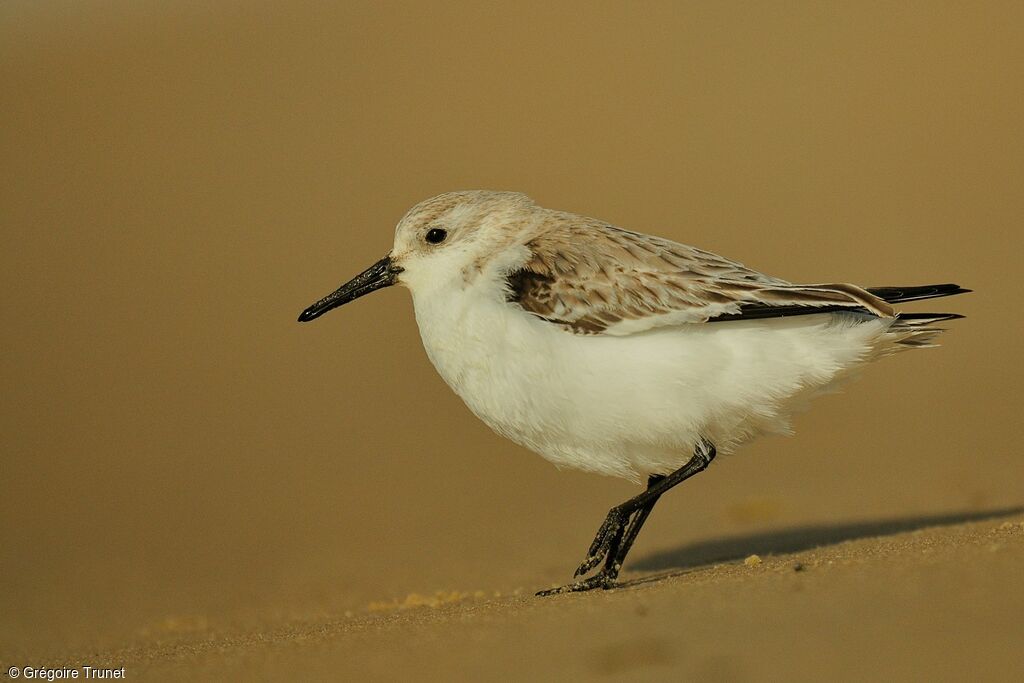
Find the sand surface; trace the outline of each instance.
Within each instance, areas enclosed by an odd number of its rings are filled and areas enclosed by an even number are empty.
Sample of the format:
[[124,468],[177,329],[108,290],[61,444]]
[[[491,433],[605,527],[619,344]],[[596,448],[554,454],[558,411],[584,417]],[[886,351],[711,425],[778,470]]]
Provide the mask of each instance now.
[[[575,3],[183,2],[3,0],[0,4],[0,321],[0,668],[109,663],[135,680],[564,679],[1024,681],[1024,394],[1022,290],[1024,241],[1024,7],[1023,3]],[[532,591],[568,581],[608,508],[638,492],[628,483],[555,468],[483,427],[438,377],[422,350],[407,291],[381,291],[305,326],[294,322],[299,311],[387,253],[396,222],[409,205],[441,191],[480,187],[526,191],[539,202],[706,248],[794,282],[851,282],[873,287],[958,281],[976,293],[907,308],[962,313],[938,348],[887,357],[797,419],[793,438],[769,437],[726,457],[661,500],[628,559],[622,590],[539,600]]]
[[[1024,670],[1021,617],[1024,601],[1020,578],[1024,560],[1024,515],[1019,510],[972,522],[933,519],[864,525],[859,528],[809,529],[684,549],[668,557],[648,557],[647,564],[693,563],[685,568],[648,574],[630,573],[621,589],[540,599],[517,587],[511,594],[446,590],[427,595],[413,594],[320,620],[289,623],[252,632],[166,634],[145,638],[132,648],[78,657],[125,667],[140,678],[156,679],[196,675],[235,680],[300,676],[305,679],[549,680],[629,677],[643,679],[730,681],[760,680],[1019,680]],[[740,547],[792,548],[818,546],[794,552],[733,557]]]

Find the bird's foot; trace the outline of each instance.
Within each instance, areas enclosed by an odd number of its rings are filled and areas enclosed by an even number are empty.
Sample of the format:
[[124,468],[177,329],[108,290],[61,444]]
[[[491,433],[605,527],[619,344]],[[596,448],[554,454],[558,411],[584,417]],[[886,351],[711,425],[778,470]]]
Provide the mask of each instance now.
[[631,516],[618,507],[610,510],[595,537],[582,564],[576,570],[574,578],[582,576],[603,562],[604,566],[600,571],[592,576],[556,588],[540,591],[535,595],[546,596],[564,593],[588,591],[594,589],[609,589],[615,587],[621,563],[621,558],[616,558],[622,538]]
[[616,578],[617,572],[612,572],[606,568],[598,573],[585,579],[562,586],[537,592],[536,596],[550,596],[564,593],[588,591],[594,589],[610,589],[616,586]]
[[590,571],[603,561],[608,560],[610,554],[617,552],[619,542],[625,529],[629,516],[625,514],[618,508],[612,508],[599,529],[588,551],[586,558],[576,570],[573,578],[581,576]]

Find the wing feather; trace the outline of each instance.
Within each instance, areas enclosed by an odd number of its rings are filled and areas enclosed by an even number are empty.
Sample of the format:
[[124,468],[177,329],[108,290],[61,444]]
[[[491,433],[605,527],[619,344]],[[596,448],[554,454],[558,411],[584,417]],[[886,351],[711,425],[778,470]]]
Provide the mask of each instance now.
[[531,255],[524,265],[507,276],[507,299],[530,313],[576,333],[622,335],[667,325],[690,324],[750,317],[767,317],[809,311],[860,310],[884,317],[894,317],[893,309],[883,300],[852,284],[794,284],[753,270],[715,254],[661,238],[631,232],[564,213],[565,219],[546,224],[542,232],[525,243]]

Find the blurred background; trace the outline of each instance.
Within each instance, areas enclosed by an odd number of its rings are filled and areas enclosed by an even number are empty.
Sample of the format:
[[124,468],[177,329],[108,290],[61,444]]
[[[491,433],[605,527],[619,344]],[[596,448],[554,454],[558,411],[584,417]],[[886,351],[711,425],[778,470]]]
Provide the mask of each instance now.
[[793,281],[842,281],[874,286],[958,281],[977,293],[916,307],[965,313],[940,348],[882,360],[841,395],[823,398],[797,422],[797,436],[759,441],[663,500],[633,552],[634,567],[689,544],[802,528],[991,511],[1024,503],[1021,447],[1021,222],[1024,206],[1023,4],[1017,3],[584,3],[170,2],[5,0],[0,6],[2,296],[0,539],[0,642],[8,655],[109,647],[171,635],[328,618],[413,592],[534,590],[569,578],[607,508],[636,492],[630,483],[564,471],[489,432],[436,376],[421,347],[407,291],[382,291],[308,326],[294,322],[299,311],[389,251],[394,224],[411,204],[441,191],[470,188],[519,189],[545,204],[697,245]]

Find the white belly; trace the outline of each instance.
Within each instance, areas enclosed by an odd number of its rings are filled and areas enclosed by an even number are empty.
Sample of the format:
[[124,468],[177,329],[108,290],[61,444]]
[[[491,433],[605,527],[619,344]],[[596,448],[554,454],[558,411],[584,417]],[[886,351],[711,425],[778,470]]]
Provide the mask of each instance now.
[[707,437],[723,452],[760,433],[787,430],[789,414],[805,399],[834,383],[847,370],[868,358],[889,322],[851,316],[812,315],[771,321],[718,323],[661,328],[628,336],[574,335],[502,301],[484,298],[475,287],[414,297],[417,320],[427,355],[443,378],[478,417],[494,430],[559,465],[637,480],[652,473],[667,473],[686,463],[700,437]]

